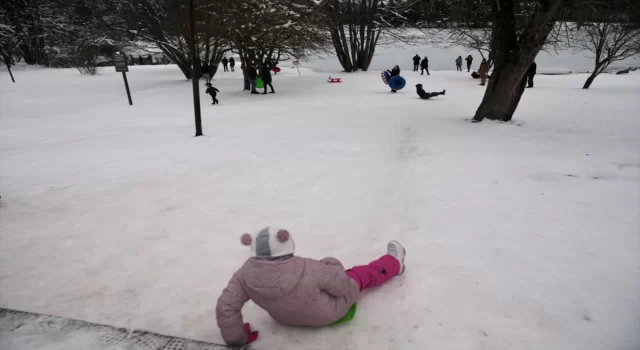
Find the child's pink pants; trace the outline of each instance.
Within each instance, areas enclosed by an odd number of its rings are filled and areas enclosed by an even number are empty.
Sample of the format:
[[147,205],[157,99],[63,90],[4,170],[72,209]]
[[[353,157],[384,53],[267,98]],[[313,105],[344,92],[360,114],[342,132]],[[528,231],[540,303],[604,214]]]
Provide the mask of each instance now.
[[365,289],[372,288],[384,283],[398,274],[400,270],[400,264],[397,259],[390,255],[385,255],[367,265],[353,267],[346,271],[347,275],[358,283],[361,291]]

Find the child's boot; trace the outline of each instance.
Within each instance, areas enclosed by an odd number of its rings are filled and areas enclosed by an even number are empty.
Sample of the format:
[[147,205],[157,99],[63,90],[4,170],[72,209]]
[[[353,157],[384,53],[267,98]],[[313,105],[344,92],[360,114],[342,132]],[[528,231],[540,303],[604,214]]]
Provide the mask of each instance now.
[[406,252],[404,247],[398,242],[394,240],[393,240],[388,243],[387,252],[387,254],[392,256],[398,260],[401,266],[398,275],[402,275],[404,273],[405,269],[404,261],[405,259],[405,254]]

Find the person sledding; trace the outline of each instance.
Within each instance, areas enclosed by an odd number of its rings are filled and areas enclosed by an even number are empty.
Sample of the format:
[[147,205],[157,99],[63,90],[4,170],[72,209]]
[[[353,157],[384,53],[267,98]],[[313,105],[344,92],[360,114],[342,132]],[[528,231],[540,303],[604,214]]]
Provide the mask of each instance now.
[[416,87],[416,91],[420,98],[423,99],[430,99],[430,98],[446,94],[446,89],[441,92],[427,92],[423,89],[423,85],[421,84],[417,84]]
[[[389,74],[389,79],[390,79],[396,76],[400,76],[400,69],[398,65],[395,65],[392,70],[387,70],[387,71]],[[397,91],[398,90],[392,89],[391,92],[396,93]]]
[[367,265],[354,267],[346,271],[339,260],[329,257],[319,260],[295,256],[293,238],[287,230],[268,227],[253,235],[247,234],[241,235],[241,244],[251,247],[251,256],[233,276],[217,301],[216,312],[217,324],[226,343],[235,346],[243,346],[255,341],[259,334],[257,330],[252,330],[250,324],[244,322],[241,311],[245,303],[250,300],[268,312],[271,317],[281,324],[293,326],[324,326],[336,323],[353,314],[357,300],[365,289],[376,287],[399,275],[404,273],[405,248],[395,240],[388,243],[386,254]]

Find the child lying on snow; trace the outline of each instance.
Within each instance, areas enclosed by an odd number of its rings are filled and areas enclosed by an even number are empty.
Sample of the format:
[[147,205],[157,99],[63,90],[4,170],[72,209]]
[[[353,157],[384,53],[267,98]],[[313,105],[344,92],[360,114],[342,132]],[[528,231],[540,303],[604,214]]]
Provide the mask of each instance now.
[[269,313],[271,317],[282,324],[297,326],[325,326],[340,320],[357,300],[362,290],[375,287],[404,272],[405,248],[396,241],[388,242],[387,254],[365,266],[356,266],[346,271],[338,259],[328,257],[319,261],[311,259],[294,256],[294,242],[288,231],[267,226],[253,237],[247,233],[241,236],[242,245],[251,246],[252,256],[234,275],[218,300],[216,310],[217,323],[227,344],[240,346],[256,341],[259,331],[251,331],[249,324],[243,322],[241,310],[245,303],[251,300]]
[[428,93],[423,89],[422,84],[418,84],[417,83],[416,88],[417,93],[421,99],[429,99],[429,98],[441,95],[445,95],[446,91],[446,90],[441,91],[443,92],[434,92]]

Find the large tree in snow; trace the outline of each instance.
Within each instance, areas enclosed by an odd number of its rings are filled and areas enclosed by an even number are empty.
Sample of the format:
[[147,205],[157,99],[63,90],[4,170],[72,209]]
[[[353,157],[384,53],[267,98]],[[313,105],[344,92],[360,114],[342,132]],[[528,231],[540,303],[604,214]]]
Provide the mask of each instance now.
[[[473,121],[478,122],[486,118],[491,120],[510,121],[513,117],[525,88],[525,75],[528,68],[544,45],[549,42],[549,36],[557,27],[557,21],[561,19],[570,19],[582,22],[586,18],[593,18],[593,13],[608,5],[609,0],[497,0],[491,1],[492,25],[492,31],[490,51],[494,62],[494,67],[482,101],[474,116]],[[618,2],[632,3],[638,0],[614,0]]]
[[[189,40],[189,2],[185,0],[128,0],[122,1],[96,0],[94,15],[102,19],[106,28],[113,32],[122,33],[126,45],[136,47],[148,47],[149,43],[155,45],[179,67],[187,80],[193,76],[193,64],[190,53]],[[224,53],[230,49],[220,24],[211,13],[217,13],[223,9],[221,2],[212,0],[195,0],[194,5],[194,18],[197,56],[201,64],[206,62],[215,67],[219,65]]]
[[[634,57],[640,56],[640,22],[632,20],[634,8],[623,2],[616,4],[608,4],[597,13],[597,18],[582,24],[575,29],[572,37],[574,50],[591,52],[594,56],[594,69],[583,85],[583,89],[588,89],[598,75],[605,71],[612,63]],[[639,7],[636,12],[640,11]]]
[[406,35],[403,25],[408,21],[406,15],[415,1],[407,0],[322,0],[318,6],[318,11],[324,16],[325,24],[330,34],[334,49],[341,65],[346,72],[361,70],[368,70],[380,39],[384,35],[396,42],[409,42],[413,37]]

